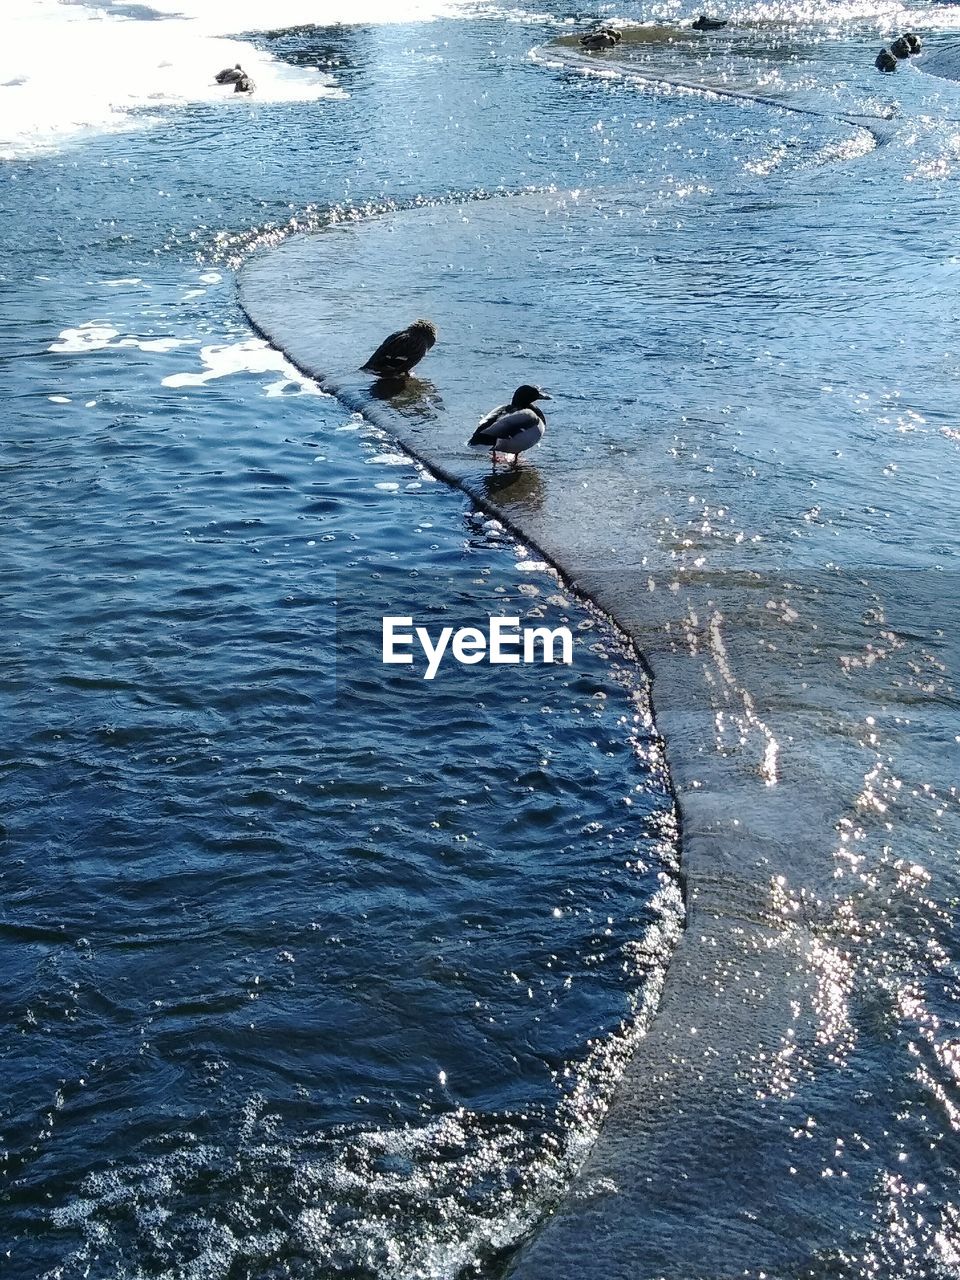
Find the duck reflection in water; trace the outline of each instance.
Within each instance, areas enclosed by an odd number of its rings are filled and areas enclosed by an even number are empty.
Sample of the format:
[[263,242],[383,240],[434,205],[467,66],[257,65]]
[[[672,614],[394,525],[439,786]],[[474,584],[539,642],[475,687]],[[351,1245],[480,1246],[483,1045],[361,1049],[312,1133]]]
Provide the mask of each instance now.
[[535,466],[529,465],[523,468],[485,474],[479,483],[483,496],[496,505],[511,513],[540,512],[545,502],[546,488],[543,478]]
[[444,409],[441,393],[431,381],[413,376],[385,376],[377,379],[367,387],[369,395],[376,400],[389,401],[392,407],[404,417],[420,420],[434,420]]

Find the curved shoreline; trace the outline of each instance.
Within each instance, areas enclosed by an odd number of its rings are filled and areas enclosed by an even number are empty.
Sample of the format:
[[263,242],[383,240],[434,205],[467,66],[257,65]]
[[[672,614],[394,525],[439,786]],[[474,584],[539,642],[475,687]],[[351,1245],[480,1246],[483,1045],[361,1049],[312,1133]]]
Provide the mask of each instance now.
[[[507,508],[494,502],[465,476],[458,474],[422,449],[411,436],[398,430],[403,420],[397,415],[378,414],[372,411],[377,402],[370,397],[356,394],[316,368],[294,358],[283,346],[251,313],[244,300],[242,287],[238,281],[238,292],[241,308],[253,331],[287,359],[301,373],[313,380],[321,390],[337,399],[350,411],[358,413],[374,426],[388,434],[390,440],[435,477],[468,497],[477,509],[498,520],[514,536],[554,570],[567,589],[584,603],[595,607],[622,637],[650,685],[651,710],[654,720],[656,738],[666,753],[666,741],[656,728],[653,669],[628,628],[597,599],[585,591],[562,560],[530,534]],[[687,883],[682,864],[683,811],[668,767],[667,784],[677,813],[678,829],[678,851],[681,855],[678,879],[686,919],[687,903]]]
[[[632,619],[603,578],[570,565],[511,512],[421,445],[396,412],[378,412],[376,401],[291,352],[250,312],[240,274],[240,303],[253,329],[328,393],[384,431],[417,462],[493,516],[555,568],[570,591],[603,613],[625,637],[648,679],[656,734],[662,746],[676,812],[684,919],[681,935],[668,963],[658,1006],[634,1045],[630,1061],[615,1087],[597,1138],[560,1199],[525,1241],[518,1241],[502,1274],[528,1280],[629,1280],[660,1275],[665,1262],[656,1240],[648,1270],[637,1270],[640,1246],[650,1246],[643,1215],[650,1174],[635,1168],[634,1145],[652,1141],[641,1160],[657,1162],[666,1206],[686,1192],[687,1171],[700,1161],[706,1132],[698,1120],[690,1131],[684,1098],[689,1086],[683,1067],[699,1053],[698,1029],[709,1017],[703,1006],[718,965],[727,972],[751,972],[761,951],[782,952],[778,960],[767,959],[763,982],[767,1012],[762,1040],[771,1055],[776,1052],[805,978],[797,953],[805,947],[808,929],[794,936],[770,914],[768,881],[744,873],[768,834],[743,827],[738,842],[715,820],[715,794],[738,784],[736,767],[721,766],[714,786],[706,789],[698,777],[699,763],[685,727],[693,671],[686,656],[677,667],[672,641],[657,643],[671,628],[661,615],[652,622]],[[757,1047],[757,1030],[749,1007],[728,1057],[713,1060],[720,1077],[710,1088],[718,1101],[715,1118],[722,1130],[712,1144],[721,1152],[728,1144],[727,1124],[736,1132],[744,1122],[740,1114],[723,1115],[718,1100],[737,1094],[737,1076]],[[769,797],[782,802],[763,821],[764,828],[783,829],[795,796]],[[714,1204],[715,1189],[705,1177],[695,1190],[706,1198],[700,1211],[681,1199],[683,1222]],[[651,1118],[646,1082],[651,1076],[661,1082]],[[693,1262],[680,1254],[681,1269],[663,1274],[688,1280]],[[710,717],[707,689],[693,697]],[[624,1217],[636,1208],[637,1229],[625,1229]],[[736,1231],[738,1211],[731,1207],[726,1218]],[[747,1243],[744,1260],[754,1257],[754,1244]],[[751,1198],[736,1193],[738,1209]]]
[[[689,891],[684,856],[685,807],[673,781],[668,739],[658,729],[654,669],[629,628],[596,595],[585,589],[562,559],[526,530],[509,509],[493,501],[467,477],[454,471],[422,448],[408,433],[401,430],[403,419],[396,413],[374,411],[378,402],[369,396],[360,394],[303,360],[294,358],[268,329],[253,315],[244,298],[241,268],[237,284],[240,306],[253,332],[282,354],[302,374],[313,380],[320,389],[388,435],[389,440],[437,479],[468,497],[477,509],[496,519],[516,538],[552,568],[566,588],[583,606],[595,608],[622,638],[635,662],[646,678],[655,739],[659,744],[666,766],[666,786],[676,814],[677,867],[676,875],[682,906],[680,925],[681,941],[689,926]],[[676,947],[668,962],[660,993],[660,998],[647,1026],[638,1030],[639,1038],[643,1038],[660,1015],[664,988],[669,984]],[[509,1252],[524,1248],[520,1240]],[[571,1188],[569,1184],[564,1194],[569,1196]],[[615,1094],[620,1086],[619,1080],[614,1087]],[[607,1124],[605,1115],[600,1124]]]
[[[246,293],[244,274],[272,255],[253,258],[238,278],[239,301],[253,329],[328,393],[387,433],[414,459],[498,520],[555,569],[572,593],[602,612],[625,637],[650,683],[651,707],[668,772],[677,817],[684,927],[668,964],[658,1007],[635,1045],[630,1063],[615,1087],[597,1139],[565,1193],[525,1246],[522,1241],[507,1274],[519,1277],[636,1279],[637,1238],[620,1228],[624,1184],[642,1198],[648,1178],[623,1169],[623,1147],[635,1143],[635,1123],[645,1115],[635,1092],[648,1074],[670,1075],[670,1061],[686,1061],[695,1051],[703,990],[717,964],[732,970],[754,965],[756,950],[783,942],[784,926],[771,920],[768,885],[761,870],[764,834],[739,827],[740,841],[730,839],[733,828],[715,820],[716,797],[743,785],[739,760],[717,762],[712,786],[702,784],[699,759],[712,719],[710,691],[697,654],[677,653],[671,632],[684,623],[685,602],[669,591],[631,617],[637,576],[620,577],[588,565],[580,568],[506,505],[498,502],[436,451],[425,447],[412,422],[369,396],[367,376],[331,377],[301,351],[293,351],[255,315]],[[656,1156],[667,1158],[662,1177],[682,1182],[697,1162],[704,1131],[698,1123],[692,1133],[656,1137]],[[777,1012],[764,1038],[772,1054],[781,1042],[800,974],[786,975],[776,966],[765,975],[771,1006],[776,993]],[[749,1022],[741,1027],[730,1055],[719,1060],[722,1094],[734,1090],[737,1072],[756,1045],[756,1032]],[[684,1120],[684,1081],[678,1078],[660,1094],[670,1123]],[[594,1216],[598,1201],[589,1188],[602,1186],[601,1218]],[[615,1246],[600,1262],[599,1239]],[[752,942],[745,952],[738,940],[745,928]],[[565,1227],[573,1235],[554,1244],[553,1237]],[[711,915],[717,930],[704,946]],[[697,707],[691,738],[690,700]],[[758,866],[758,875],[744,873],[751,862]],[[772,824],[782,828],[787,822],[783,813]],[[692,1042],[678,1049],[676,1036]],[[754,949],[752,943],[761,933],[765,940]],[[609,1210],[615,1224],[602,1220]],[[795,796],[782,797],[788,808]]]
[[[441,234],[496,235],[497,217],[478,218],[469,205],[420,210],[287,241],[278,250],[251,258],[239,275],[240,304],[255,330],[330,394],[389,434],[407,453],[493,515],[556,568],[572,591],[614,620],[651,677],[651,697],[682,836],[682,889],[687,920],[668,966],[660,1002],[614,1091],[598,1137],[564,1196],[507,1266],[517,1280],[684,1280],[703,1275],[704,1247],[724,1261],[724,1275],[799,1266],[848,1237],[851,1221],[838,1225],[824,1211],[821,1181],[793,1181],[792,1161],[814,1176],[793,1149],[798,1107],[828,1117],[834,1102],[833,1076],[819,1069],[838,1050],[824,1021],[819,992],[832,978],[830,891],[838,821],[849,802],[848,779],[831,774],[827,761],[798,758],[791,748],[791,717],[820,715],[819,689],[781,691],[769,683],[784,674],[779,657],[765,673],[744,662],[766,621],[769,596],[784,588],[759,575],[690,575],[671,567],[638,568],[647,533],[634,529],[622,556],[612,556],[604,540],[590,548],[589,527],[571,542],[561,500],[527,503],[525,483],[540,482],[537,467],[526,465],[497,500],[462,443],[462,418],[472,408],[473,387],[453,368],[444,414],[433,413],[422,383],[415,415],[370,396],[370,377],[353,372],[352,350],[383,326],[373,290],[347,336],[338,328],[339,296],[322,290],[344,248],[342,236],[373,235],[360,260],[376,264],[380,236],[401,232],[423,245]],[[764,772],[766,752],[777,745],[768,722],[791,759],[779,779]],[[616,471],[607,472],[598,500],[630,502]],[[865,1197],[875,1169],[870,1158],[843,1188]],[[259,296],[289,299],[274,321],[263,321],[254,302]],[[741,745],[717,742],[716,716],[740,726]],[[311,310],[281,338],[283,316],[297,314],[297,299]],[[530,210],[509,201],[520,220],[542,207],[537,200]],[[784,904],[799,894],[801,909]],[[745,1230],[744,1218],[765,1225]]]
[[[770,595],[786,588],[781,574],[686,574],[658,566],[656,592],[638,584],[641,539],[619,559],[586,537],[576,539],[535,505],[496,501],[465,469],[465,452],[455,440],[377,406],[357,379],[329,377],[313,362],[324,333],[309,310],[314,333],[272,334],[248,303],[241,271],[240,302],[255,329],[326,390],[385,430],[405,451],[499,520],[555,568],[573,592],[602,611],[625,634],[651,682],[651,701],[664,751],[680,829],[685,927],[669,963],[659,1005],[616,1088],[599,1136],[561,1201],[504,1266],[512,1280],[686,1280],[694,1276],[798,1276],[858,1244],[864,1208],[874,1202],[879,1155],[848,1155],[849,1174],[825,1197],[816,1142],[801,1155],[796,1146],[806,1118],[816,1116],[823,1133],[845,1131],[858,1098],[840,1068],[846,1065],[847,1010],[833,1023],[825,1015],[822,993],[837,985],[842,1006],[847,1000],[833,939],[843,936],[832,884],[839,825],[854,804],[849,777],[833,772],[827,755],[804,759],[791,747],[796,722],[817,723],[830,684],[783,687],[778,679],[792,670],[777,660],[758,670],[752,655]],[[847,584],[813,589],[809,618],[830,626],[830,608],[856,612],[861,590]],[[293,254],[295,286],[309,273],[313,292],[335,273],[336,260],[306,265]],[[882,1060],[858,1058],[864,1094],[883,1095]],[[765,774],[758,758],[778,745],[768,721],[790,758],[787,769]],[[830,121],[844,118],[733,93],[729,97]],[[718,741],[716,717],[739,722],[743,746]],[[614,480],[597,497],[624,497]],[[724,96],[701,86],[682,86],[704,95]],[[870,125],[842,120],[875,136]],[[812,641],[797,628],[797,643]]]

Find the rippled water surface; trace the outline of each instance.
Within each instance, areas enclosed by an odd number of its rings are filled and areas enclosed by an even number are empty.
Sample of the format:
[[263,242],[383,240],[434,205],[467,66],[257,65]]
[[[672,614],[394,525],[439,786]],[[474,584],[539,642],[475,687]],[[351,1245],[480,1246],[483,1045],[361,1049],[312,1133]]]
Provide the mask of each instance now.
[[[5,1215],[20,1275],[69,1259],[68,1273],[168,1274],[204,1249],[203,1274],[262,1274],[262,1267],[320,1258],[360,1271],[449,1265],[510,1237],[500,1215],[530,1216],[530,1199],[561,1178],[568,1143],[583,1141],[618,1053],[615,1040],[581,1069],[590,1039],[638,1013],[645,980],[657,981],[677,914],[672,810],[650,729],[643,682],[617,638],[493,525],[465,519],[464,505],[246,333],[218,273],[192,273],[195,287],[133,278],[95,283],[97,315],[24,360],[21,432],[6,444],[4,609],[6,997]],[[580,660],[574,668],[481,669],[424,682],[421,669],[384,682],[379,656],[381,613],[411,610],[424,620],[506,613],[575,627]],[[219,316],[219,332],[202,334],[199,307]]]
[[[744,9],[724,32],[695,36],[672,5],[616,13],[626,38],[611,54],[583,55],[570,12],[551,11],[438,8],[413,20],[319,28],[277,11],[270,30],[222,50],[256,60],[262,92],[250,102],[185,90],[184,66],[222,46],[172,43],[181,102],[164,90],[170,18],[130,13],[123,39],[147,58],[146,26],[168,32],[113,136],[99,116],[16,142],[2,172],[4,379],[2,547],[4,1098],[0,1105],[0,1219],[12,1277],[452,1277],[464,1269],[531,1277],[921,1277],[957,1274],[957,1041],[958,502],[956,177],[960,118],[951,9]],[[574,629],[575,666],[383,674],[378,619],[388,609],[464,625],[498,611]],[[463,446],[478,415],[528,379],[551,390],[547,439],[515,475]],[[399,398],[355,370],[382,335],[420,313],[435,319],[441,341]],[[924,35],[924,57],[883,78],[872,67],[878,46],[908,26]],[[652,690],[628,643],[572,586],[614,615],[653,669]],[[471,495],[449,489],[397,447],[397,438]],[[558,1211],[514,1259],[506,1254],[559,1201]]]

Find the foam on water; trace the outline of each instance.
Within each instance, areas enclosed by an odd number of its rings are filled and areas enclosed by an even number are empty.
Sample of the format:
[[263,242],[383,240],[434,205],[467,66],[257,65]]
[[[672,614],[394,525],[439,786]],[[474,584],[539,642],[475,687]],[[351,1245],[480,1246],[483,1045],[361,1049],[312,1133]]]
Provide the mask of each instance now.
[[[113,132],[156,123],[168,109],[193,104],[221,104],[226,108],[249,110],[251,102],[307,102],[346,96],[326,69],[287,65],[240,36],[264,29],[264,5],[252,2],[228,3],[224,0],[189,0],[185,3],[129,4],[115,2],[97,6],[53,0],[10,0],[0,11],[0,160],[58,148],[64,141],[93,132]],[[427,20],[456,11],[457,0],[410,0],[398,5],[385,0],[336,1],[321,10],[301,0],[283,0],[269,7],[269,24],[275,29],[314,24],[321,18],[325,25]],[[214,82],[218,70],[240,62],[257,84],[252,100]]]
[[162,385],[169,387],[202,386],[208,382],[237,373],[252,373],[277,372],[283,375],[278,382],[270,384],[264,393],[271,396],[283,394],[289,386],[304,394],[323,395],[314,380],[304,378],[282,354],[261,339],[249,339],[233,343],[215,344],[201,348],[200,356],[205,367],[201,373],[188,372],[169,375],[163,378]]
[[48,347],[49,352],[70,353],[79,353],[104,349],[112,346],[123,347],[133,347],[146,351],[169,351],[184,345],[193,345],[196,340],[172,337],[149,338],[121,337],[119,331],[106,321],[92,320],[62,331],[55,342]]

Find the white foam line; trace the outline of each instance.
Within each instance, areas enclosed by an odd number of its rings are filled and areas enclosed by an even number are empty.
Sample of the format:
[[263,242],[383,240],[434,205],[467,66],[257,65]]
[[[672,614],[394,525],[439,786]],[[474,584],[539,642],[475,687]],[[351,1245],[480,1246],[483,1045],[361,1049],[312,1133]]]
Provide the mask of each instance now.
[[286,394],[288,388],[293,387],[301,394],[324,395],[316,382],[300,374],[282,353],[261,339],[245,339],[235,343],[214,344],[202,348],[199,354],[203,369],[198,372],[186,372],[169,375],[162,379],[162,385],[171,388],[199,387],[218,379],[244,373],[258,374],[277,371],[281,379],[265,387],[265,395],[272,397]]

